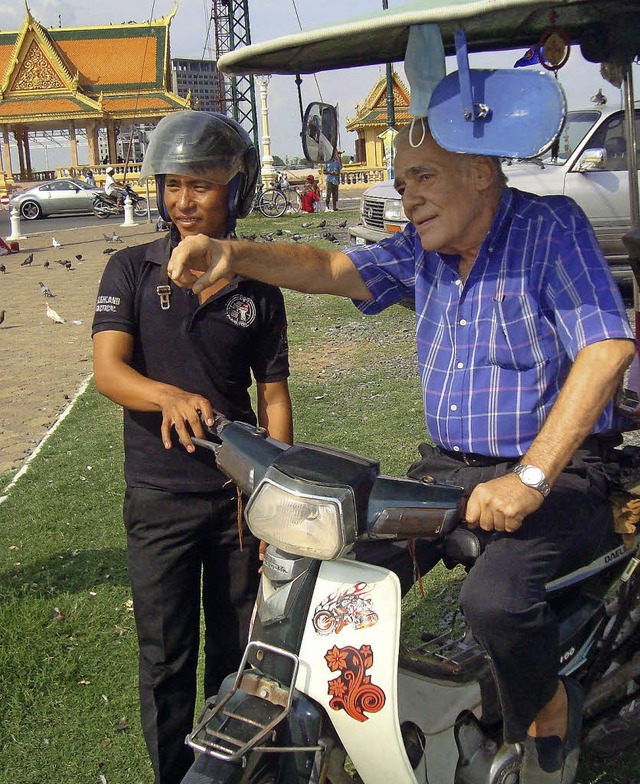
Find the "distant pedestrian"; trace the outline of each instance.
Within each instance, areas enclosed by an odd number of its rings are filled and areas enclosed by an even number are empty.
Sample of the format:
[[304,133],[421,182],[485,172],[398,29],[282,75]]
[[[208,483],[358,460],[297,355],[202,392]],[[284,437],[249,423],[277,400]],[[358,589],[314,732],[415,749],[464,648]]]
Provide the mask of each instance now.
[[[333,211],[337,211],[338,193],[340,181],[340,175],[342,167],[340,157],[343,151],[336,149],[330,162],[324,165],[323,170],[326,176],[326,204],[327,210]],[[329,206],[332,201],[333,207]]]
[[90,187],[94,188],[96,187],[96,183],[94,175],[91,169],[86,169],[84,175],[84,180],[86,184]]

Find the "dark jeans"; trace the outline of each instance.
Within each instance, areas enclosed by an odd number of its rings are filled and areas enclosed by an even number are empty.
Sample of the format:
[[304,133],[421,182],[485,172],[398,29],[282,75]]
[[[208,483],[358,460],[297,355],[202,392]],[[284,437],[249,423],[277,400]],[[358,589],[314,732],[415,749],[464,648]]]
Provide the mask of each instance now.
[[[483,553],[474,564],[464,582],[460,597],[462,609],[475,637],[489,655],[496,679],[503,715],[505,741],[511,743],[523,741],[534,718],[555,693],[559,671],[558,630],[557,622],[545,599],[545,583],[590,561],[606,533],[613,517],[607,496],[608,486],[599,455],[589,449],[580,449],[555,483],[550,494],[536,512],[526,517],[521,528],[513,533],[495,533]],[[488,465],[467,465],[461,458],[425,444],[419,448],[424,458],[412,466],[408,474],[414,478],[430,476],[439,481],[448,481],[463,486],[469,494],[476,485],[509,472],[516,462],[487,459]]]
[[142,727],[155,775],[155,784],[179,784],[192,762],[195,755],[183,742],[193,726],[196,695],[196,670],[198,661],[201,601],[205,620],[205,696],[215,695],[223,678],[237,668],[248,637],[248,628],[259,580],[258,542],[245,527],[242,553],[238,544],[236,488],[226,488],[213,494],[176,494],[140,488],[128,488],[125,495],[124,516],[128,545],[128,562],[139,645],[139,683]]
[[337,209],[338,193],[339,185],[327,182],[326,185],[326,205],[328,209],[331,200],[333,205],[333,210]]

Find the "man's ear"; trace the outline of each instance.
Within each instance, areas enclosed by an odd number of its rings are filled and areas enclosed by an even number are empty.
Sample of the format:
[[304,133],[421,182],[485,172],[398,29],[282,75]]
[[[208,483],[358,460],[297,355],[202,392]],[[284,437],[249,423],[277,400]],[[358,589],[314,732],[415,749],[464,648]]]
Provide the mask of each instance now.
[[471,164],[471,171],[474,183],[478,191],[482,191],[491,187],[495,182],[497,174],[494,162],[489,156],[479,155],[474,155]]

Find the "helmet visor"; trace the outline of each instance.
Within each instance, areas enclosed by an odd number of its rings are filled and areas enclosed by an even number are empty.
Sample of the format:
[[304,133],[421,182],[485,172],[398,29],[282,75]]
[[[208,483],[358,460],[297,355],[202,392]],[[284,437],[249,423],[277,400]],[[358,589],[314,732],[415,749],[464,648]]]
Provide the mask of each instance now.
[[167,116],[162,119],[154,131],[141,168],[140,183],[154,176],[173,174],[202,179],[226,186],[239,171],[244,171],[243,158],[247,146],[234,129],[218,118],[205,112],[181,111]]

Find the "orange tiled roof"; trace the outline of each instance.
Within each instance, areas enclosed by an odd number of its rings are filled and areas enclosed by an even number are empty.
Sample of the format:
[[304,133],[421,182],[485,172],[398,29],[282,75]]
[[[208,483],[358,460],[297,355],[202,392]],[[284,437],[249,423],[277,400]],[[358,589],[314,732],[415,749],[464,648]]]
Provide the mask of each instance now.
[[171,95],[163,94],[157,94],[153,95],[143,95],[139,96],[133,95],[120,97],[114,96],[104,96],[103,107],[107,112],[114,113],[125,111],[139,113],[144,110],[162,110],[178,108],[179,104],[173,99]]
[[85,116],[89,114],[87,107],[74,99],[60,96],[61,97],[41,98],[33,100],[23,99],[25,100],[11,99],[0,102],[0,117],[27,117],[34,118],[52,115],[78,115]]
[[154,38],[138,37],[96,41],[95,39],[59,41],[58,44],[71,64],[79,73],[79,86],[100,90],[102,85],[119,85],[156,84],[160,87],[164,82],[163,67],[158,74],[157,58],[159,44]]

